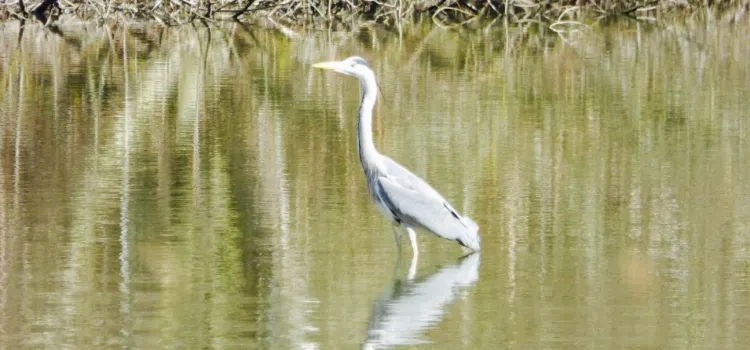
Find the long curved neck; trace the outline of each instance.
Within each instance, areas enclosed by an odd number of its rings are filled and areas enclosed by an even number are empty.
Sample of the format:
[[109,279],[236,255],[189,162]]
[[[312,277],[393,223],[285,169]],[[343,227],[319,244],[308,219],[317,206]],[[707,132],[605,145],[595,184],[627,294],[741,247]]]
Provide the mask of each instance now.
[[371,172],[375,170],[377,166],[377,162],[379,155],[376,149],[373,141],[372,122],[372,113],[377,97],[377,86],[374,75],[371,74],[360,79],[361,98],[360,107],[358,115],[358,150],[360,161],[365,172]]

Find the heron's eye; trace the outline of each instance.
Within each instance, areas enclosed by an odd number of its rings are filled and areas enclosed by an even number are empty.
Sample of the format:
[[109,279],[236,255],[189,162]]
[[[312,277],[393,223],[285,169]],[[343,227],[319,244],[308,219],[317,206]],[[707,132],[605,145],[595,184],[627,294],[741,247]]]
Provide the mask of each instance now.
[[352,62],[351,67],[354,68],[356,64],[354,62],[353,64]]

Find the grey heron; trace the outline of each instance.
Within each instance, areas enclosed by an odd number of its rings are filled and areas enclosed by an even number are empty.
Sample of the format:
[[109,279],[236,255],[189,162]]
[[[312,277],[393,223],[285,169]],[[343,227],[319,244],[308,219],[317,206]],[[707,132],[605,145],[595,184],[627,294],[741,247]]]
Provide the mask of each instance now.
[[[330,70],[359,78],[361,92],[357,131],[358,155],[366,177],[369,192],[380,212],[393,223],[401,225],[408,234],[415,259],[419,254],[415,229],[421,227],[440,237],[457,242],[463,246],[475,251],[480,250],[480,237],[478,233],[478,226],[471,218],[462,215],[440,194],[422,179],[388,157],[378,152],[374,145],[372,133],[372,111],[376,101],[378,88],[374,72],[368,66],[367,62],[361,57],[354,56],[341,61],[335,61],[316,63],[312,67]],[[399,250],[401,246],[401,232],[394,227],[394,233]]]

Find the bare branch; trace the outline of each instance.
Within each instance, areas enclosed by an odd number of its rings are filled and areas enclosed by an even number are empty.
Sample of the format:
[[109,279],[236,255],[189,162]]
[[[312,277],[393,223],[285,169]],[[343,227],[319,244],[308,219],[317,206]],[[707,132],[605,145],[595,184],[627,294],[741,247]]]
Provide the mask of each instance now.
[[18,2],[21,13],[24,17],[28,17],[28,13],[26,10],[23,0],[19,0]]
[[248,0],[244,7],[240,10],[235,13],[232,17],[235,20],[244,13],[252,6],[255,1],[256,0]]

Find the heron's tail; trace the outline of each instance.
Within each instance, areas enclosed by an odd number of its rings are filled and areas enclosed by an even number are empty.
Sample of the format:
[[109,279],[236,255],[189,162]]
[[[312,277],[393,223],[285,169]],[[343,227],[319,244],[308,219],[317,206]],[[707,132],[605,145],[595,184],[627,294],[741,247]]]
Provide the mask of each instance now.
[[481,238],[478,232],[479,227],[472,219],[467,216],[463,216],[460,220],[463,225],[465,229],[457,241],[462,245],[475,251],[479,251],[480,249]]

